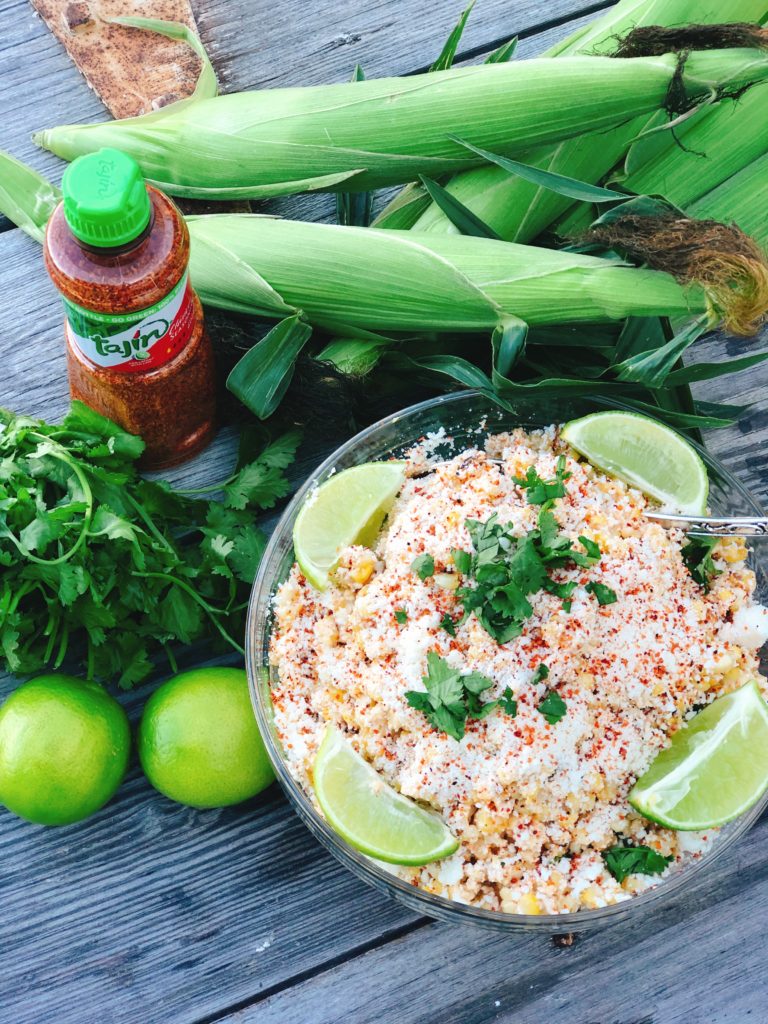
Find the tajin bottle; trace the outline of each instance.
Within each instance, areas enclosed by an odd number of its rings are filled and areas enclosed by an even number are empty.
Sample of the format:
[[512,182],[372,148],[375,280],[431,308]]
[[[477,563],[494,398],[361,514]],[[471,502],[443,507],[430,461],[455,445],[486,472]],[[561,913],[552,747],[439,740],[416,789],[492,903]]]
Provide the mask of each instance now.
[[207,445],[215,429],[215,384],[212,345],[204,327],[202,307],[188,280],[189,234],[183,218],[168,196],[145,183],[136,161],[116,149],[105,149],[77,158],[66,170],[62,184],[63,199],[48,222],[44,248],[46,267],[64,302],[70,394],[144,439],[146,448],[141,464],[146,468],[160,468],[182,462]]

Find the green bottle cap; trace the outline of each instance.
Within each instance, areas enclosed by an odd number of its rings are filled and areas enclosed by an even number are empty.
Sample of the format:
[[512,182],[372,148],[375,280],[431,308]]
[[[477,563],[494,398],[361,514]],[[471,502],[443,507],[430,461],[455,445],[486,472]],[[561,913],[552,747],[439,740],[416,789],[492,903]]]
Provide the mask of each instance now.
[[65,218],[72,232],[80,240],[95,247],[116,247],[127,243],[138,237],[149,223],[151,208],[149,196],[138,164],[127,154],[113,148],[103,148],[96,152],[79,157],[70,164],[63,177],[62,186]]

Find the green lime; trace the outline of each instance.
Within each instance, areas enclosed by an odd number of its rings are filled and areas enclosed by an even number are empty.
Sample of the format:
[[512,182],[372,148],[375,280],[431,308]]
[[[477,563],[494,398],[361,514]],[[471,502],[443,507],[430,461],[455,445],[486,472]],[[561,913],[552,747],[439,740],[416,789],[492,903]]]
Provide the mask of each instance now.
[[138,732],[138,751],[143,770],[153,786],[170,799],[198,808],[222,807],[238,803],[256,795],[274,780],[274,774],[261,738],[250,701],[245,670],[221,667],[209,667],[184,672],[168,680],[155,691],[145,706]]
[[768,790],[768,707],[754,681],[735,691],[719,698],[700,712],[673,736],[670,746],[663,750],[629,793],[629,802],[644,816],[667,827],[678,830],[699,830],[721,825],[747,811]]
[[334,568],[342,548],[355,543],[371,546],[404,481],[404,463],[394,461],[369,463],[351,468],[331,477],[309,495],[299,513],[294,526],[293,536],[295,555],[301,570],[312,585],[319,589],[326,587],[329,572]]
[[65,675],[48,673],[22,685],[11,694],[0,710],[0,801],[15,814],[37,824],[66,825],[85,819],[109,801],[116,791],[127,769],[130,749],[130,728],[124,710],[100,685]]
[[674,430],[655,420],[638,414],[619,411],[609,411],[589,415],[566,424],[562,432],[563,439],[596,467],[615,476],[661,502],[667,511],[685,514],[703,514],[706,510],[709,484],[705,465],[693,447]]
[[389,786],[373,768],[355,752],[336,728],[328,727],[317,754],[313,769],[313,780],[317,798],[328,822],[347,842],[364,853],[383,861],[407,865],[419,865],[440,859],[456,851],[459,844],[438,816],[424,809]]

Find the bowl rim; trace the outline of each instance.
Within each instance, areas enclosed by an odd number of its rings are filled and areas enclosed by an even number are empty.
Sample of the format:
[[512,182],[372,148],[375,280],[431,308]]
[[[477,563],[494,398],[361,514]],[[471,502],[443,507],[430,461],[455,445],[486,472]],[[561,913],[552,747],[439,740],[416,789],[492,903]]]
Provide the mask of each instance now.
[[[396,876],[386,866],[355,849],[330,827],[301,785],[291,776],[281,747],[273,731],[272,707],[263,699],[260,685],[265,668],[261,659],[260,622],[266,629],[277,579],[272,578],[271,561],[310,491],[336,468],[337,463],[372,437],[406,419],[473,399],[485,400],[493,411],[492,399],[478,390],[467,389],[433,397],[389,414],[362,430],[338,447],[311,472],[284,510],[269,539],[252,587],[247,614],[245,656],[251,701],[264,743],[276,776],[293,807],[316,838],[346,867],[365,881],[415,910],[433,918],[479,925],[505,931],[539,931],[543,933],[560,933],[570,930],[584,931],[641,912],[687,887],[689,880],[705,871],[753,826],[768,805],[768,792],[741,817],[727,824],[728,832],[708,852],[642,893],[606,907],[542,915],[511,914],[478,907],[428,892]],[[717,459],[702,446],[687,438],[702,456],[709,470],[715,471],[759,516],[765,513],[758,499]],[[515,414],[496,406],[502,416]],[[523,418],[519,426],[527,426]]]

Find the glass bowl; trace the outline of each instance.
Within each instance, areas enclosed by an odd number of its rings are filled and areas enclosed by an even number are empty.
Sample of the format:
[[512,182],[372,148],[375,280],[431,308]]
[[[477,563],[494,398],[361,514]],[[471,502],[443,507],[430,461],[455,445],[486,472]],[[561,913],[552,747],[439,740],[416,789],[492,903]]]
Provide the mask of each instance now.
[[[273,768],[291,803],[315,837],[341,862],[362,879],[406,904],[409,908],[438,919],[475,924],[506,931],[536,931],[552,933],[593,928],[658,905],[686,886],[687,881],[713,863],[756,821],[768,803],[768,794],[743,817],[723,828],[711,850],[698,860],[689,862],[653,888],[620,903],[603,908],[553,915],[533,916],[498,912],[465,904],[423,891],[394,876],[386,866],[357,851],[333,831],[289,772],[274,724],[270,694],[272,669],[268,658],[272,596],[293,565],[292,532],[295,519],[309,491],[335,472],[366,462],[399,457],[426,435],[444,429],[446,438],[435,454],[448,456],[467,447],[481,447],[486,435],[520,426],[536,428],[564,421],[597,409],[591,402],[535,398],[512,403],[513,411],[502,409],[477,392],[463,391],[428,400],[389,416],[359,433],[329,456],[297,492],[275,528],[253,586],[246,629],[246,662],[254,708]],[[700,449],[710,471],[710,503],[713,514],[764,514],[757,500],[724,466]],[[768,583],[765,572],[766,558],[758,549],[750,558],[758,577],[757,598],[768,604]]]

